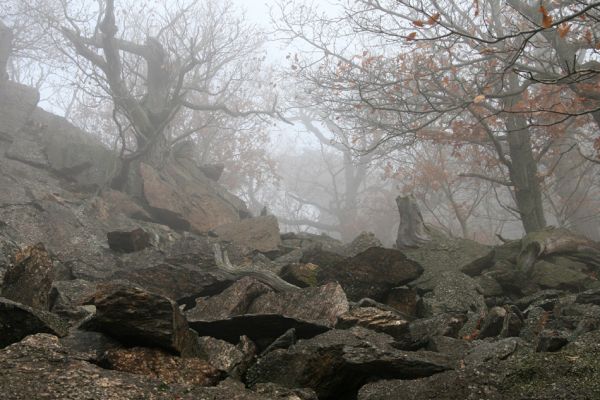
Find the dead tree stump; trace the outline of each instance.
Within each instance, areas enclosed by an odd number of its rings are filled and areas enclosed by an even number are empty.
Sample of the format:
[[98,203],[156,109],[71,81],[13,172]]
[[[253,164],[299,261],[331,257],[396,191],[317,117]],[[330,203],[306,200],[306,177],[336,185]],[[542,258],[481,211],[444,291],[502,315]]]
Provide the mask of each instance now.
[[397,196],[396,201],[400,217],[400,223],[397,236],[396,245],[397,249],[412,248],[417,247],[431,240],[425,226],[423,218],[415,199],[411,194],[407,196]]

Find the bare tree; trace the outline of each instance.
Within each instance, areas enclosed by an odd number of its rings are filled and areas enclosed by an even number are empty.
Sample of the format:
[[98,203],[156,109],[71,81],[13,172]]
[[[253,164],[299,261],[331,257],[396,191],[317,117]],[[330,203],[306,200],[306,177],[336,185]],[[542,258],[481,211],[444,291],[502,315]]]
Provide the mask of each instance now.
[[[28,0],[25,10],[35,19],[42,22],[55,32],[60,32],[69,47],[62,49],[84,75],[86,80],[85,92],[90,96],[111,100],[113,107],[112,116],[120,134],[122,167],[112,183],[115,187],[128,191],[135,191],[136,167],[141,161],[161,170],[169,162],[171,146],[190,137],[223,117],[235,118],[278,117],[277,102],[272,92],[248,91],[247,86],[257,82],[252,76],[263,57],[260,48],[263,39],[260,33],[237,18],[230,4],[211,0],[184,0],[173,2],[163,1],[152,9],[140,8],[137,14],[133,3],[125,2],[117,5],[114,0],[87,1],[76,6],[67,0],[42,1]],[[187,111],[205,114],[201,125],[180,129],[181,125],[177,120],[184,117]]]
[[[525,231],[538,230],[546,225],[539,162],[547,154],[555,138],[547,132],[564,129],[564,123],[570,119],[594,114],[598,106],[590,93],[586,105],[578,102],[581,90],[598,78],[595,64],[577,51],[583,49],[594,52],[595,42],[567,46],[564,42],[574,40],[576,34],[569,35],[565,24],[572,23],[572,31],[593,32],[598,16],[597,4],[590,2],[564,2],[552,9],[540,8],[528,10],[529,16],[509,1],[494,0],[471,3],[448,1],[394,1],[361,0],[344,4],[341,18],[321,15],[309,8],[281,2],[279,30],[286,38],[303,41],[313,49],[308,55],[293,58],[292,68],[303,79],[311,84],[321,102],[332,110],[349,126],[369,127],[382,133],[379,145],[393,144],[435,139],[443,143],[462,143],[486,148],[498,160],[492,173],[465,171],[464,176],[481,178],[510,188]],[[567,64],[566,47],[578,55]],[[552,72],[553,80],[543,78]]]

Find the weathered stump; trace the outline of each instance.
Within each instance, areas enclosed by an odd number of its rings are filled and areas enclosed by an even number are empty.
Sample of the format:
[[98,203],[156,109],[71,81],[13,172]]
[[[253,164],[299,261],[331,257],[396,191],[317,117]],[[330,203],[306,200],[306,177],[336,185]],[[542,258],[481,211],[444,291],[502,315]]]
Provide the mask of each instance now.
[[418,247],[424,243],[431,240],[424,223],[423,218],[415,199],[411,194],[407,196],[397,196],[396,201],[400,217],[400,223],[397,236],[396,245],[397,249],[411,248]]

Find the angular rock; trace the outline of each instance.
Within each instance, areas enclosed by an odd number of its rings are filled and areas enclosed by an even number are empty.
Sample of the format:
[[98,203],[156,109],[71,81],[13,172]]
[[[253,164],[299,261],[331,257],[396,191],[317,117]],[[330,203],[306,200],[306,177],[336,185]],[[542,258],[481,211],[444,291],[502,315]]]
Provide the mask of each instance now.
[[356,256],[348,258],[332,266],[319,265],[318,278],[319,282],[338,281],[351,301],[356,301],[366,297],[383,302],[392,288],[403,285],[419,277],[423,270],[421,266],[415,262],[410,260],[400,251],[376,247],[372,247]]
[[181,171],[170,168],[160,174],[152,167],[142,163],[140,167],[140,175],[143,185],[143,194],[155,218],[174,229],[183,230],[189,230],[200,233],[205,233],[218,226],[239,220],[239,207],[223,199],[220,194],[211,184],[209,179],[204,177],[205,181],[199,181]]
[[485,301],[476,282],[470,277],[462,273],[456,272],[443,272],[439,277],[432,291],[425,294],[422,298],[421,315],[427,317],[445,313],[460,312],[475,312],[479,313],[486,310]]
[[457,313],[451,313],[447,314],[442,314],[428,318],[416,320],[410,323],[409,328],[410,334],[406,341],[417,347],[426,345],[430,338],[437,336],[446,336],[454,338],[457,338],[461,329],[467,321],[467,317],[465,314]]
[[69,320],[80,320],[91,313],[83,305],[84,301],[94,294],[96,290],[96,284],[79,279],[74,280],[60,281],[53,281],[50,293],[50,310],[54,313]]
[[69,351],[72,357],[97,364],[101,363],[104,356],[107,351],[122,348],[122,344],[115,340],[99,332],[85,331],[77,329],[71,329],[67,336],[60,338],[60,344]]
[[504,360],[513,354],[521,346],[523,346],[523,342],[517,338],[506,338],[494,342],[476,341],[468,352],[464,359],[465,363],[474,365],[475,366],[479,366],[491,360]]
[[126,280],[153,292],[161,294],[174,300],[181,304],[186,304],[190,305],[194,304],[194,300],[200,296],[207,296],[219,293],[231,284],[231,279],[225,276],[214,269],[208,269],[186,264],[175,264],[162,263],[142,268],[124,268],[112,274],[109,279],[114,280]]
[[96,315],[82,325],[81,329],[90,330],[104,333],[128,345],[158,347],[186,356],[197,356],[199,352],[197,337],[189,327],[177,304],[166,297],[150,292],[138,287],[122,284],[111,283],[99,286],[97,291],[89,302],[96,306]]
[[537,340],[536,349],[537,352],[554,352],[559,350],[567,344],[569,340],[569,336],[568,332],[552,330],[544,329],[538,336]]
[[204,164],[198,167],[203,172],[206,177],[216,182],[217,181],[219,180],[224,170],[225,166],[224,164],[221,163],[217,164]]
[[217,227],[212,231],[222,240],[229,241],[250,249],[265,253],[277,251],[281,243],[279,228],[276,216],[260,216],[262,217],[249,218],[236,222],[223,225]]
[[248,384],[271,382],[290,388],[306,387],[315,390],[320,399],[347,398],[357,391],[361,384],[367,380],[385,376],[389,377],[414,378],[426,376],[441,372],[450,368],[448,358],[440,354],[428,352],[404,352],[396,349],[391,345],[395,342],[390,336],[360,328],[353,328],[349,330],[332,330],[308,340],[302,340],[288,350],[275,350],[262,357],[248,372],[246,377]]
[[412,317],[414,317],[417,315],[418,307],[418,296],[417,291],[406,286],[392,288],[388,294],[385,304],[386,304],[403,313]]
[[318,274],[319,266],[311,263],[294,263],[283,266],[280,272],[279,276],[286,281],[299,287],[304,288],[302,287],[317,286],[318,284]]
[[185,313],[189,321],[214,321],[245,314],[255,299],[264,294],[273,291],[270,287],[250,277],[245,277],[235,282],[221,293],[211,297],[196,299],[196,306]]
[[339,316],[336,329],[348,329],[354,326],[360,326],[378,332],[385,333],[395,338],[400,338],[409,332],[409,322],[402,318],[399,314],[372,307],[355,307],[346,313]]
[[276,314],[328,327],[334,327],[338,317],[349,311],[349,305],[345,294],[341,286],[336,283],[330,283],[322,286],[284,292],[268,292],[261,295],[252,302],[246,311],[249,314]]
[[249,338],[245,336],[240,337],[239,343],[235,345],[225,341],[213,338],[214,337],[205,336],[199,338],[200,353],[202,354],[202,358],[206,359],[211,365],[221,371],[225,372],[231,377],[239,380],[243,376],[253,361],[257,351],[255,346]]
[[139,228],[132,231],[116,231],[108,232],[107,236],[109,247],[114,251],[127,253],[140,251],[150,246],[150,235],[142,229]]
[[483,321],[478,337],[480,339],[497,336],[501,333],[504,323],[505,318],[507,317],[508,313],[506,309],[502,307],[494,307],[490,309]]
[[3,348],[13,343],[20,341],[26,336],[38,333],[48,333],[59,336],[65,336],[67,333],[67,324],[54,314],[40,310],[34,309],[25,305],[17,303],[5,298],[0,298],[0,348]]
[[47,251],[41,242],[33,246],[29,246],[17,252],[13,257],[12,263],[6,271],[0,292],[1,296],[37,309],[44,310],[49,310],[49,294],[54,276],[54,264]]
[[348,310],[348,303],[342,288],[337,284],[333,283],[319,287],[275,293],[269,287],[250,277],[245,277],[236,282],[221,294],[204,299],[198,299],[196,307],[186,312],[187,319],[192,327],[202,335],[211,336],[234,343],[242,335],[247,335],[262,349],[289,329],[295,328],[300,338],[311,337],[322,332],[335,325],[337,317]]
[[363,231],[350,243],[345,246],[346,254],[349,256],[354,256],[359,254],[363,252],[372,247],[383,247],[381,241],[371,232],[367,232]]
[[101,362],[104,367],[114,370],[147,376],[161,381],[170,384],[176,383],[190,385],[209,386],[213,386],[218,383],[221,377],[221,372],[211,365],[205,360],[198,358],[181,358],[167,353],[163,350],[137,347],[126,349],[110,349],[106,351]]
[[586,288],[586,284],[590,281],[590,277],[582,272],[574,270],[542,260],[537,262],[533,267],[531,273],[531,281],[539,285],[543,288],[558,289],[565,289],[580,290]]

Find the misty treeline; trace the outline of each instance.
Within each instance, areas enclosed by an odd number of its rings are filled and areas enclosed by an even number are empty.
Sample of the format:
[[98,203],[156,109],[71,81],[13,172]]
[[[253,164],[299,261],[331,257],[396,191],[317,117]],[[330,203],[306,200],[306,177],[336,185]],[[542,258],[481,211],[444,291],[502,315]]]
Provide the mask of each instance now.
[[[10,37],[12,50],[7,72],[10,79],[39,88],[43,104],[104,141],[118,152],[124,162],[108,185],[133,194],[139,189],[135,171],[141,161],[159,169],[182,153],[200,163],[223,163],[226,171],[221,181],[242,197],[257,214],[265,205],[288,229],[317,230],[348,240],[367,229],[388,243],[393,242],[398,222],[395,199],[398,194],[415,196],[426,221],[452,234],[488,242],[553,225],[565,226],[600,240],[600,1],[443,0],[341,0],[332,6],[308,1],[273,1],[267,25],[253,26],[236,4],[222,0],[0,0],[3,37]],[[287,46],[283,54],[278,49],[282,42]],[[284,132],[277,140],[272,132]]]

